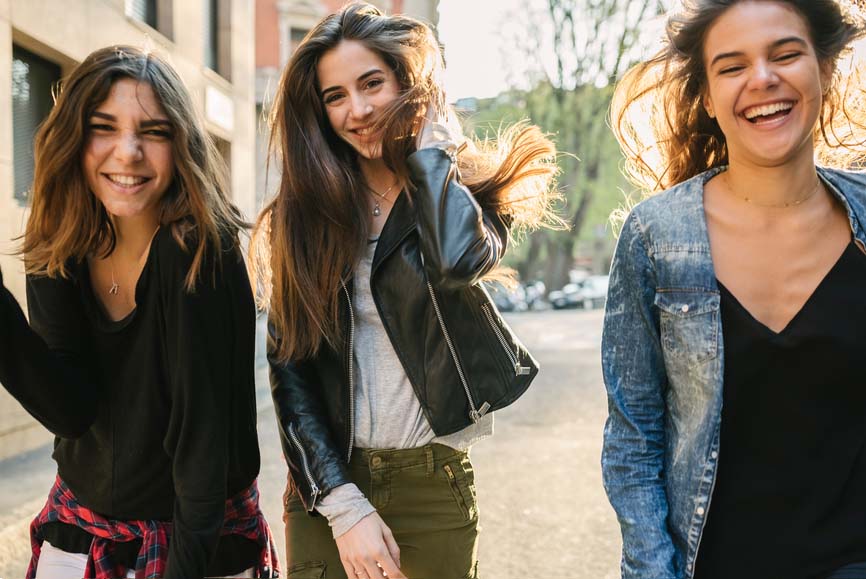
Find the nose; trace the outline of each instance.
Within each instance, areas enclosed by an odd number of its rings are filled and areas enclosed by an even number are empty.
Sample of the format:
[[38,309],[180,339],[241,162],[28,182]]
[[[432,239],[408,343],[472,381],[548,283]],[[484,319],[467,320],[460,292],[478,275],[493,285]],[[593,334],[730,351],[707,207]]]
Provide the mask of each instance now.
[[354,119],[361,119],[367,116],[372,112],[373,108],[368,102],[366,98],[360,94],[358,94],[351,97],[351,113]]
[[140,137],[135,132],[131,131],[123,131],[118,136],[114,149],[114,156],[119,160],[126,162],[136,162],[141,160],[143,156]]
[[749,81],[749,87],[758,90],[769,88],[778,84],[779,80],[774,67],[769,61],[763,60],[757,62],[753,65]]

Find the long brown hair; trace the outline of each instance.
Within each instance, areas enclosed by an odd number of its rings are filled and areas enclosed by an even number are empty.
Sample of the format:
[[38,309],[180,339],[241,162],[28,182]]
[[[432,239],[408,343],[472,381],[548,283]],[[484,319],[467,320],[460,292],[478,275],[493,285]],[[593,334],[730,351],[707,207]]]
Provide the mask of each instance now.
[[[367,185],[362,176],[354,150],[339,138],[330,127],[319,92],[317,65],[320,57],[344,40],[358,41],[381,57],[394,70],[401,94],[380,115],[375,126],[382,131],[382,153],[385,164],[405,183],[409,183],[406,159],[415,149],[415,138],[429,102],[442,111],[446,106],[440,81],[443,65],[438,43],[429,27],[418,20],[399,15],[387,16],[369,4],[353,3],[322,20],[300,44],[284,70],[273,106],[270,149],[280,161],[282,176],[277,195],[265,208],[254,231],[250,261],[264,291],[263,302],[269,303],[272,320],[281,339],[276,354],[282,361],[314,356],[323,341],[332,344],[339,338],[338,291],[345,276],[353,270],[367,238]],[[461,178],[482,206],[508,214],[515,226],[530,227],[557,222],[549,207],[555,194],[551,184],[556,171],[554,145],[535,127],[523,124],[504,131],[494,140],[470,143],[457,156]]]
[[[711,168],[729,163],[726,142],[717,122],[709,117],[702,103],[707,83],[703,51],[706,34],[711,25],[728,9],[742,0],[684,0],[683,10],[668,18],[666,45],[652,58],[636,65],[626,73],[616,88],[611,109],[611,125],[626,158],[625,169],[628,176],[646,193],[662,190]],[[838,60],[853,41],[864,34],[863,22],[855,21],[853,13],[845,13],[837,0],[775,0],[793,7],[806,21],[821,69],[835,74],[825,94],[816,134],[817,155],[822,163],[841,166],[862,162],[866,147],[866,112],[860,86],[850,78],[844,83],[837,69]]]
[[114,82],[126,78],[146,83],[152,88],[171,124],[172,148],[175,170],[171,184],[159,203],[159,224],[170,228],[177,242],[185,249],[187,240],[194,239],[194,258],[185,282],[186,290],[193,291],[209,244],[219,252],[228,239],[237,244],[237,232],[246,226],[239,212],[230,202],[224,163],[203,124],[181,79],[168,63],[152,52],[129,46],[111,46],[93,52],[64,80],[52,110],[37,132],[34,143],[35,164],[31,211],[19,253],[23,256],[27,274],[68,277],[67,265],[70,259],[80,262],[90,255],[106,256],[114,250],[116,233],[107,210],[90,190],[82,169],[83,151],[88,140],[88,126],[91,115],[107,97]]

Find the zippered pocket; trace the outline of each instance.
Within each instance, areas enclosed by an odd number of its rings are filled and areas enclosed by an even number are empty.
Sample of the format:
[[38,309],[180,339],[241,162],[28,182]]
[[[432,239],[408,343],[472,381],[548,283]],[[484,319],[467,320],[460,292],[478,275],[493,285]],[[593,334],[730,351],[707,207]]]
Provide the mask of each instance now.
[[515,376],[528,375],[531,370],[529,366],[523,366],[520,362],[517,353],[511,348],[502,331],[495,320],[491,305],[488,303],[483,303],[481,307],[487,321],[494,333],[502,349],[508,357],[512,366]]
[[301,457],[302,468],[311,490],[311,500],[307,510],[311,511],[314,509],[316,501],[320,493],[320,489],[315,482],[310,469],[307,455],[294,429],[294,424],[290,423],[288,427],[288,433],[291,441],[298,451]]
[[477,423],[487,412],[490,408],[490,404],[486,401],[479,407],[476,406],[475,401],[471,393],[466,377],[447,328],[431,283],[427,280],[426,284],[428,288],[435,314],[437,318],[448,348],[455,365],[470,407],[470,417],[473,422]]

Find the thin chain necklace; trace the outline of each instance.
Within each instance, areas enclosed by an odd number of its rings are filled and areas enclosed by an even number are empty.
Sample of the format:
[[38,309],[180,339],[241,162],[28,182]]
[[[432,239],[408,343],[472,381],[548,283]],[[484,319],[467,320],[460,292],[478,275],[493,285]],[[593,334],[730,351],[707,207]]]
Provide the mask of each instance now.
[[[372,188],[369,189],[373,194],[379,197],[384,201],[388,201],[387,196],[393,189],[397,183],[396,181],[389,187],[388,187],[384,193],[379,193]],[[374,199],[374,206],[372,210],[372,215],[376,217],[381,216],[381,210],[379,201],[376,199]]]
[[[113,296],[117,296],[121,287],[116,281],[114,264],[113,263],[113,251],[108,257],[110,267],[111,279],[111,285],[109,289],[109,294]],[[159,224],[152,235],[151,239],[142,257],[146,259],[146,257],[149,253],[149,249],[157,232],[159,229]],[[139,265],[141,265],[141,258],[139,258]]]
[[769,204],[759,203],[750,197],[737,194],[731,186],[729,177],[726,174],[725,179],[728,191],[734,196],[748,203],[759,207],[770,208],[775,208],[782,209],[797,206],[814,197],[819,191],[821,187],[821,179],[816,177],[816,184],[814,189],[809,193],[803,197],[797,200],[776,204]]

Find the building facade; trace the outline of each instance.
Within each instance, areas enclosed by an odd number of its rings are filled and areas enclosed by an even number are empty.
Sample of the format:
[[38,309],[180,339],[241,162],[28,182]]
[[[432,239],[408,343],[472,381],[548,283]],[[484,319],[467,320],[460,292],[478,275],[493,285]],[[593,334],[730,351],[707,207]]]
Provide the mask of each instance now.
[[[17,258],[8,256],[15,248],[14,238],[22,233],[28,210],[28,194],[33,172],[32,141],[35,130],[52,106],[52,90],[58,81],[93,50],[116,43],[155,48],[169,59],[187,84],[229,166],[234,202],[252,219],[256,207],[255,172],[255,19],[253,0],[0,0],[0,262],[7,287],[24,303],[22,266]],[[0,460],[51,440],[49,435],[0,389]]]
[[[267,125],[271,102],[280,77],[280,73],[294,50],[307,34],[323,17],[340,9],[350,0],[256,0],[256,99],[258,115],[258,151],[257,190],[259,207],[272,195],[278,184],[279,175],[275,168],[267,165],[268,131]],[[438,0],[368,0],[387,13],[403,13],[428,23],[435,29],[438,22]]]

